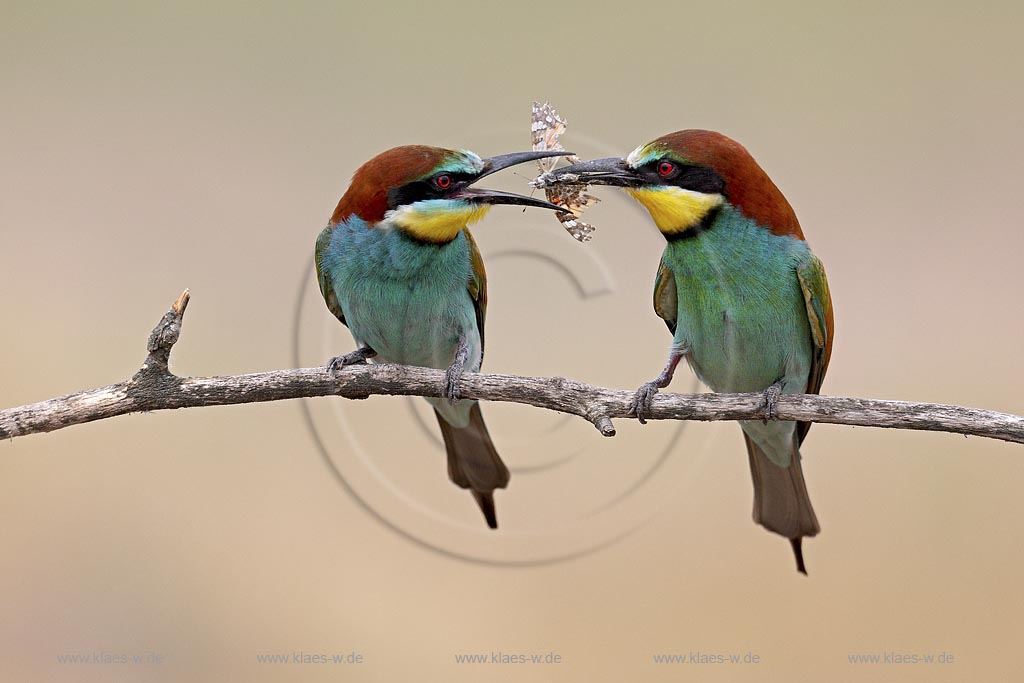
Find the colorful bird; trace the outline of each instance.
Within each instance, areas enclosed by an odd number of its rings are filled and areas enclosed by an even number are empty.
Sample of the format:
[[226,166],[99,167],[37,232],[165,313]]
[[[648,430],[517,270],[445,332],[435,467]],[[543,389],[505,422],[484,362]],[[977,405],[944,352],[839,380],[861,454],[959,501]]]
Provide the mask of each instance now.
[[754,485],[754,521],[790,539],[799,571],[806,574],[801,538],[818,534],[820,528],[806,490],[799,449],[812,423],[774,420],[779,393],[818,393],[829,362],[834,331],[832,306],[823,264],[809,249],[794,211],[781,192],[743,146],[718,132],[686,130],[668,134],[638,148],[625,158],[600,159],[566,166],[541,177],[535,184],[588,183],[622,187],[647,210],[667,241],[655,282],[654,308],[674,335],[668,362],[658,378],[641,386],[634,397],[632,410],[642,423],[659,388],[667,387],[680,360],[685,358],[700,380],[716,392],[765,392],[764,420],[741,421]]
[[541,158],[566,155],[566,151],[513,153],[484,159],[473,153],[425,146],[402,146],[385,151],[360,167],[316,243],[315,260],[320,289],[329,310],[350,329],[359,349],[333,359],[327,367],[333,373],[376,356],[382,361],[447,370],[441,399],[426,399],[433,405],[446,447],[449,478],[460,487],[470,489],[490,528],[497,528],[493,491],[508,485],[509,472],[494,447],[476,401],[459,400],[458,382],[464,371],[478,372],[483,358],[487,286],[483,260],[467,226],[482,219],[493,204],[511,204],[564,210],[547,202],[510,193],[469,187],[481,178],[502,169]]

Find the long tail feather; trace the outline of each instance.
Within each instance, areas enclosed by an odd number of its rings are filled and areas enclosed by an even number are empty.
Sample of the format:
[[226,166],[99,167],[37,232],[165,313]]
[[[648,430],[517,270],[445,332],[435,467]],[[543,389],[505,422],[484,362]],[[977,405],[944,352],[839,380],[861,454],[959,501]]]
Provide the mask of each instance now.
[[816,535],[820,530],[804,481],[799,450],[794,442],[790,465],[784,468],[774,464],[749,436],[744,433],[748,454],[754,491],[753,520],[769,530],[790,539],[799,572],[807,574],[802,551],[802,537]]
[[470,423],[464,428],[455,428],[435,411],[442,433],[447,451],[449,476],[452,482],[462,488],[470,489],[490,528],[498,528],[493,495],[494,489],[507,487],[510,476],[510,472],[497,453],[481,414],[479,404],[474,404],[470,412]]

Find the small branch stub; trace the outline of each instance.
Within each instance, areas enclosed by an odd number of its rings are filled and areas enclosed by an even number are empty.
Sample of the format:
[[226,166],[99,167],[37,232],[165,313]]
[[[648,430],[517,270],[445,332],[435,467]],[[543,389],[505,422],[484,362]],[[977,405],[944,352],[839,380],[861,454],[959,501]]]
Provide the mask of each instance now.
[[179,316],[179,318],[182,317],[184,313],[190,298],[190,291],[187,287],[174,303],[171,310]]
[[170,352],[180,335],[183,316],[190,298],[189,290],[185,289],[151,333],[147,343],[148,357],[139,372],[167,371]]
[[592,420],[595,426],[602,435],[606,437],[612,437],[616,435],[616,431],[612,422],[608,415],[601,414]]

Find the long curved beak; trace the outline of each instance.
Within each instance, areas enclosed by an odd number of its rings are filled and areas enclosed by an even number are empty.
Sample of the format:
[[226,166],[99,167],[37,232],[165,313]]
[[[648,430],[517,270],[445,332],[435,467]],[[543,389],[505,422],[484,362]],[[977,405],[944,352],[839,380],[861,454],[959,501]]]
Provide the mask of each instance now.
[[[459,191],[455,197],[482,204],[501,204],[531,206],[549,209],[561,212],[567,212],[566,208],[539,199],[502,191],[467,187]],[[505,154],[487,158],[483,160],[483,169],[472,182],[506,168],[535,160],[573,154],[566,151],[530,151]]]
[[574,153],[566,151],[530,151],[528,152],[519,152],[499,155],[483,159],[483,169],[477,177],[477,181],[481,178],[506,168],[524,163],[541,159],[562,156],[570,156]]
[[642,185],[643,181],[627,165],[625,159],[617,157],[612,157],[581,162],[553,170],[540,176],[531,182],[532,186],[539,188],[562,184],[583,184],[628,187]]

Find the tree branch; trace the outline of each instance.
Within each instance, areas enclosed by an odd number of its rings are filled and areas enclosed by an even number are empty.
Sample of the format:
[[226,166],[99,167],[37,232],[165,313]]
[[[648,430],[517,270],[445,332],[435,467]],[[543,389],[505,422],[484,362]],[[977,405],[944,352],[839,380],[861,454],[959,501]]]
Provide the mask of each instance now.
[[[443,370],[386,364],[346,366],[335,379],[326,368],[301,368],[223,377],[178,377],[168,370],[168,357],[179,336],[190,293],[186,290],[166,313],[151,334],[147,345],[148,355],[140,370],[129,380],[105,387],[79,392],[20,407],[0,410],[0,438],[8,439],[135,412],[273,401],[306,397],[337,396],[358,400],[373,395],[411,395],[440,398],[444,382]],[[950,405],[810,395],[784,395],[778,400],[777,419],[890,428],[951,432],[1024,444],[1024,416]],[[520,403],[579,416],[593,423],[604,436],[615,436],[612,418],[630,418],[629,405],[634,392],[608,389],[558,377],[539,378],[510,375],[469,373],[462,378],[459,389],[464,398]],[[693,420],[705,421],[761,419],[764,412],[762,394],[683,394],[661,393],[654,398],[650,419]]]

